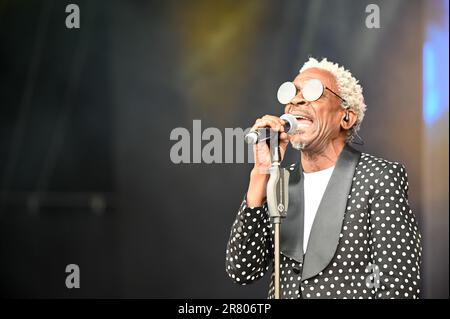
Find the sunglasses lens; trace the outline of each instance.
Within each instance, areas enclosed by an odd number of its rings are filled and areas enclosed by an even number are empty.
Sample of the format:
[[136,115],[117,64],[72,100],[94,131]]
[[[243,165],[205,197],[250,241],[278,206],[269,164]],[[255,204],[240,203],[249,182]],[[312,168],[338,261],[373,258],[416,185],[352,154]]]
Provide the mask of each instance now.
[[302,94],[305,100],[310,101],[315,101],[319,99],[322,96],[324,88],[320,80],[315,79],[305,82],[302,88]]
[[296,96],[297,92],[297,90],[295,86],[292,82],[285,82],[279,87],[277,95],[278,100],[282,105],[287,104]]

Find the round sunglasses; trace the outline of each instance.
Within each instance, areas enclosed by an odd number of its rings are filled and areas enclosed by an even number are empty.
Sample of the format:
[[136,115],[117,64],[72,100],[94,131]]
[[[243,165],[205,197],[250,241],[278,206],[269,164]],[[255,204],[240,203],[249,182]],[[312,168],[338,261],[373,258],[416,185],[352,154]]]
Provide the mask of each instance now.
[[[307,101],[312,102],[318,100],[323,94],[325,89],[328,90],[336,96],[343,101],[344,105],[346,105],[346,100],[341,97],[336,93],[323,84],[319,79],[311,79],[304,82],[300,89],[302,93],[303,98]],[[297,88],[293,82],[285,82],[280,86],[278,90],[277,97],[279,102],[284,105],[290,103],[293,98],[298,94]]]

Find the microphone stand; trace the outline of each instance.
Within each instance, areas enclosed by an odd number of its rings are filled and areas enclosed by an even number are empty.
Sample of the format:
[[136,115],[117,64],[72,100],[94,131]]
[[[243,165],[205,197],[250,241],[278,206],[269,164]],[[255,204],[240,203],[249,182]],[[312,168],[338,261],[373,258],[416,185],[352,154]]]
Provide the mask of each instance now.
[[274,268],[275,276],[274,281],[275,295],[275,299],[280,299],[280,228],[282,219],[286,217],[288,206],[289,170],[280,167],[281,159],[281,154],[279,144],[279,134],[271,134],[270,145],[271,166],[269,170],[270,176],[267,185],[267,200],[271,221],[275,231],[274,236]]

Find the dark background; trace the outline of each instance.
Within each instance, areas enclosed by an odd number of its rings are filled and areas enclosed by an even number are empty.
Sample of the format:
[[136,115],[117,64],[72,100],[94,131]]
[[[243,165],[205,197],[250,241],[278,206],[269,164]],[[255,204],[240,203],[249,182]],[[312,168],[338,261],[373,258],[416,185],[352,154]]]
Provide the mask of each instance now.
[[[276,100],[276,91],[280,83],[292,79],[309,56],[326,57],[349,68],[361,82],[368,107],[360,134],[365,144],[355,146],[360,150],[406,165],[410,186],[410,201],[424,236],[423,298],[448,298],[448,39],[432,49],[434,60],[427,60],[424,49],[437,25],[448,33],[448,1],[388,0],[381,1],[331,0],[301,1],[206,1],[10,1],[0,0],[0,290],[2,297],[173,298],[265,298],[269,277],[249,286],[241,287],[232,283],[225,273],[225,250],[230,228],[247,185],[251,164],[173,164],[169,155],[174,142],[168,138],[175,127],[185,127],[192,133],[192,120],[201,119],[202,128],[217,127],[223,134],[225,128],[248,128],[257,117],[266,114],[281,114],[283,110]],[[68,290],[65,285],[65,266],[73,263],[79,265],[81,272],[81,288]],[[81,29],[67,29],[65,7],[75,2],[81,10]],[[365,7],[371,3],[379,4],[381,29],[367,29]],[[432,113],[427,116],[427,85],[443,96]],[[294,162],[296,154],[291,151],[285,161]],[[426,73],[434,70],[430,78],[440,81],[428,83]]]

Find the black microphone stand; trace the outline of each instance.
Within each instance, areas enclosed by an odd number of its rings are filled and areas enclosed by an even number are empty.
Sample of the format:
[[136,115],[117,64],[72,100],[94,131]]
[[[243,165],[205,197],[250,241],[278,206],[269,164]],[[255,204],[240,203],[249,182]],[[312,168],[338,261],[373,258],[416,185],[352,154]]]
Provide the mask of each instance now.
[[282,219],[286,217],[288,206],[289,170],[280,167],[281,159],[281,154],[279,144],[279,134],[271,134],[270,141],[270,150],[271,162],[272,164],[269,170],[270,176],[267,185],[267,200],[270,218],[275,231],[274,236],[274,269],[275,275],[274,279],[275,299],[280,299],[280,228]]

